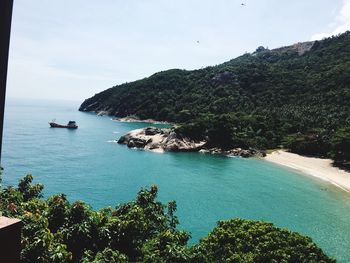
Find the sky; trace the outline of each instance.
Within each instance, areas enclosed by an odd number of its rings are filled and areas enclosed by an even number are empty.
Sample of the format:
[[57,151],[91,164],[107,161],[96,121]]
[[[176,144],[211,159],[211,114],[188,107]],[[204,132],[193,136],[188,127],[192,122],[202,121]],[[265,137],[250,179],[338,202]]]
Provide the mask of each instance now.
[[115,85],[147,77],[159,71],[175,68],[191,70],[222,63],[248,52],[253,52],[260,45],[271,49],[299,42],[320,39],[350,30],[350,0],[209,0],[94,0],[16,0],[14,4],[8,74],[7,98],[59,99],[81,101]]

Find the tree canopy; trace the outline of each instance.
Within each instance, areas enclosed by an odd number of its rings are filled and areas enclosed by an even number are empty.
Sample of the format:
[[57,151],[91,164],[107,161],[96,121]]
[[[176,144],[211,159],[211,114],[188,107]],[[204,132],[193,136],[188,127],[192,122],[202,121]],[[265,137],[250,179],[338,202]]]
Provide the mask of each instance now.
[[177,229],[179,221],[175,214],[177,209],[175,200],[165,204],[157,200],[158,188],[154,186],[141,189],[134,200],[118,205],[114,208],[109,207],[96,211],[82,201],[70,202],[64,194],[53,195],[47,199],[42,198],[43,185],[39,184],[33,184],[31,175],[27,175],[19,183],[18,187],[12,187],[0,188],[0,210],[4,216],[20,218],[23,222],[21,262],[28,263],[79,263],[127,263],[135,262],[166,263],[233,262],[252,262],[256,263],[263,262],[325,262],[336,262],[324,254],[322,250],[315,245],[310,238],[276,227],[269,223],[239,219],[218,222],[217,227],[197,244],[192,246],[188,245],[190,234],[186,231]]
[[[177,69],[160,72],[141,80],[112,87],[84,101],[79,110],[84,111],[106,111],[115,116],[124,117],[128,115],[135,115],[142,119],[151,119],[174,122],[180,125],[181,131],[186,135],[198,139],[206,139],[214,146],[236,147],[275,148],[279,146],[289,147],[295,152],[333,158],[340,163],[349,163],[350,147],[345,147],[346,141],[339,142],[340,137],[349,138],[350,116],[350,36],[350,31],[346,33],[319,41],[303,43],[273,50],[260,47],[253,53],[248,53],[222,64],[197,70],[189,71]],[[302,53],[297,47],[305,45],[309,47]]]

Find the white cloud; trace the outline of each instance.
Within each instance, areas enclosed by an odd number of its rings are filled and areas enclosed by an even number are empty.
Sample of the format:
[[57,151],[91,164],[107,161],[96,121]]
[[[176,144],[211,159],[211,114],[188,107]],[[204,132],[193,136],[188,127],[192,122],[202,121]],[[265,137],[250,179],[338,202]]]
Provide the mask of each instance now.
[[336,17],[334,21],[330,24],[330,28],[331,28],[330,32],[317,33],[311,37],[311,40],[318,40],[340,34],[340,33],[344,33],[345,31],[350,30],[350,0],[343,0],[343,4],[341,9],[339,13]]

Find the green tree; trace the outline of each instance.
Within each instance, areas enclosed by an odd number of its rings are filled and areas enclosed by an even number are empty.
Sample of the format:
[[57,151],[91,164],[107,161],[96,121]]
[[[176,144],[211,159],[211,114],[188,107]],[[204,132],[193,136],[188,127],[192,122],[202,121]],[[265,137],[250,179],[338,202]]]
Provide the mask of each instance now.
[[210,263],[221,262],[243,263],[270,262],[286,263],[303,262],[325,263],[335,262],[335,260],[329,258],[314,244],[310,238],[282,229],[275,227],[270,223],[255,221],[251,221],[239,219],[233,219],[226,221],[219,221],[216,228],[206,237],[201,240],[200,243],[193,248],[195,257],[192,262]]
[[32,176],[27,176],[20,181],[18,188],[10,187],[0,188],[0,211],[7,216],[20,218],[24,224],[22,231],[22,241],[21,262],[30,263],[64,263],[111,262],[126,263],[133,262],[166,263],[228,262],[303,262],[307,263],[322,262],[336,262],[329,258],[307,237],[274,227],[272,224],[238,219],[219,222],[216,228],[198,244],[191,247],[187,244],[190,237],[188,232],[177,229],[178,220],[175,214],[176,210],[176,202],[172,201],[165,205],[157,200],[158,188],[154,186],[141,189],[134,200],[117,206],[116,209],[108,208],[96,211],[81,201],[70,203],[64,194],[57,195],[50,197],[46,200],[40,198],[42,186],[32,185]]

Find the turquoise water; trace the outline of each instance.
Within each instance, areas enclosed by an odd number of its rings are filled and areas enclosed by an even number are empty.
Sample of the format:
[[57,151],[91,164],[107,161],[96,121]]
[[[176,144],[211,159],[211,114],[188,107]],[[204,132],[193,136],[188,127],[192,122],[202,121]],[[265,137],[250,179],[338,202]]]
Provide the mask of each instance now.
[[[335,257],[340,262],[350,262],[350,196],[327,184],[284,168],[256,159],[231,158],[195,153],[166,153],[162,154],[130,149],[112,142],[127,131],[147,125],[140,123],[118,123],[105,116],[101,117],[93,114],[78,112],[79,102],[35,101],[7,100],[6,106],[2,164],[5,169],[4,184],[17,184],[18,179],[27,173],[32,173],[36,181],[45,184],[45,196],[62,192],[66,193],[71,200],[82,199],[97,209],[106,206],[112,206],[133,199],[140,188],[154,184],[159,186],[159,194],[162,201],[176,200],[178,205],[178,215],[181,222],[181,228],[191,231],[194,242],[205,235],[214,227],[217,220],[235,217],[270,221],[281,227],[285,227],[308,235],[330,255]],[[55,117],[57,122],[65,123],[69,120],[76,120],[79,126],[78,130],[50,129],[48,124]]]

